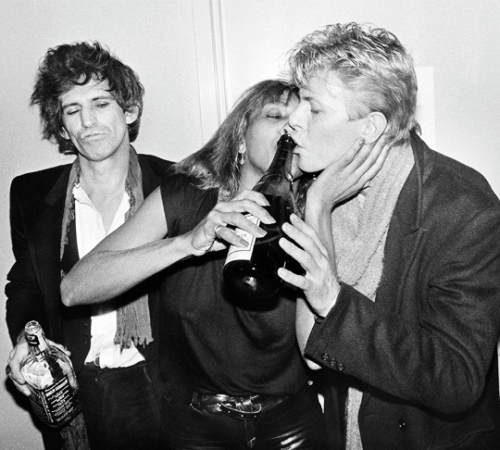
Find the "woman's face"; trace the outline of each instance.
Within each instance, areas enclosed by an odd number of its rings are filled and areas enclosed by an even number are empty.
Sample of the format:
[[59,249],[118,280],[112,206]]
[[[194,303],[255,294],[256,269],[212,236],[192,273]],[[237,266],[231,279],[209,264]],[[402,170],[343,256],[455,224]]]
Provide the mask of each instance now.
[[269,103],[251,117],[250,122],[245,134],[245,162],[241,168],[241,182],[240,184],[242,189],[251,189],[268,169],[274,157],[277,147],[277,143],[279,139],[285,131],[289,132],[286,126],[289,116],[299,103],[298,98],[294,96],[289,99],[287,105],[286,102],[288,95],[288,91],[282,95],[280,103]]

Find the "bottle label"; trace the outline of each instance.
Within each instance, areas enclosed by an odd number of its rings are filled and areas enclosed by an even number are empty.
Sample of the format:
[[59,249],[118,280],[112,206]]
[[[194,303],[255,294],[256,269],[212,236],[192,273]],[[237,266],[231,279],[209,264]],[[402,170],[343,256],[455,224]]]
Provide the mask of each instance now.
[[[249,233],[243,230],[236,228],[235,233],[247,241],[248,245],[244,247],[238,247],[232,244],[229,249],[225,264],[227,264],[230,262],[240,260],[250,260],[251,258],[256,238]],[[260,220],[256,217],[250,214],[246,214],[245,217],[252,222],[258,226],[260,224]]]
[[36,415],[49,425],[57,426],[62,424],[74,415],[78,410],[78,402],[73,394],[73,390],[70,386],[68,378],[66,376],[46,389],[39,389],[31,388],[32,395],[30,397],[31,404]]

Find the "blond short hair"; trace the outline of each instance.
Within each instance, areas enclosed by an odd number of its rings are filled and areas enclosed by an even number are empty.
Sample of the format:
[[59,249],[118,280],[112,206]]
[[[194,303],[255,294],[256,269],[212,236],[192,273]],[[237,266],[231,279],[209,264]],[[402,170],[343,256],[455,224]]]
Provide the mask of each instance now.
[[419,128],[416,118],[417,83],[413,60],[396,36],[385,29],[354,23],[328,25],[304,37],[289,53],[287,62],[288,74],[296,85],[305,87],[309,77],[320,75],[326,71],[334,71],[347,88],[355,94],[356,102],[349,114],[351,120],[359,119],[374,111],[382,112],[387,119],[388,125],[385,134],[386,141],[393,146],[409,143],[409,131]]

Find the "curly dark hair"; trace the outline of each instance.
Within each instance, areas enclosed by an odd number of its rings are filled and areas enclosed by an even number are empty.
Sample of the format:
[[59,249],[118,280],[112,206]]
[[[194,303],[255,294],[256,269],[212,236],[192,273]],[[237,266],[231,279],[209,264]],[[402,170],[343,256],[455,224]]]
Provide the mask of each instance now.
[[134,108],[138,108],[138,117],[133,123],[128,125],[130,142],[134,141],[138,135],[143,107],[144,88],[140,82],[137,74],[128,66],[122,63],[117,57],[113,55],[98,42],[81,42],[72,44],[64,44],[48,50],[38,69],[34,90],[31,99],[31,105],[38,105],[40,109],[40,117],[43,128],[43,137],[58,144],[60,153],[76,155],[77,151],[72,142],[62,136],[63,127],[60,97],[77,85],[84,85],[93,79],[108,82],[110,92],[124,111],[130,111]]

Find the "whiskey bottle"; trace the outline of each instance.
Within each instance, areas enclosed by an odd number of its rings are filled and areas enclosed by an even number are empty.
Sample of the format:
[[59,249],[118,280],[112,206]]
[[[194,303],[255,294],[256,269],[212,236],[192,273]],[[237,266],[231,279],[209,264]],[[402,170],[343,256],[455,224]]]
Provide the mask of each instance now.
[[75,374],[69,359],[61,350],[54,346],[50,346],[46,340],[42,329],[37,321],[29,321],[25,327],[25,338],[29,347],[29,353],[21,363],[21,372],[31,392],[29,399],[36,415],[49,426],[58,427],[70,422],[81,411],[81,407],[78,394],[78,387]]

